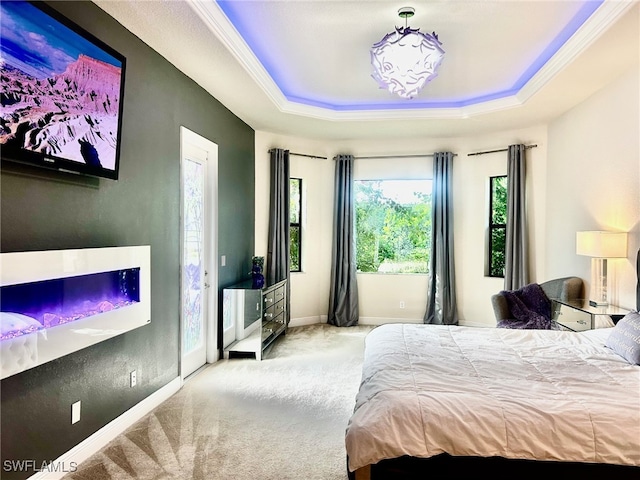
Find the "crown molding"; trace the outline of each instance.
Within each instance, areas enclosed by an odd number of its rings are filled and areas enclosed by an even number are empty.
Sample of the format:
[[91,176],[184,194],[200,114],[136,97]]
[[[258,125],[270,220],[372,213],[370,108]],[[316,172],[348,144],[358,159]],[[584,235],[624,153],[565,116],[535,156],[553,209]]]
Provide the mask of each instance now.
[[573,61],[581,53],[591,45],[635,4],[638,0],[606,0],[583,24],[578,30],[529,81],[520,90],[517,94],[518,100],[522,103],[526,102],[555,76]]
[[212,33],[220,40],[281,113],[331,121],[374,121],[404,119],[463,119],[522,106],[600,36],[639,0],[606,0],[584,23],[578,30],[517,93],[500,98],[480,102],[460,107],[442,108],[438,107],[405,109],[395,108],[336,110],[288,100],[219,6],[215,0],[204,2],[196,0],[186,0],[189,5],[203,21]]
[[220,8],[215,0],[204,2],[197,0],[186,0],[189,5],[230,52],[251,77],[261,88],[273,103],[279,107],[289,102],[252,51]]

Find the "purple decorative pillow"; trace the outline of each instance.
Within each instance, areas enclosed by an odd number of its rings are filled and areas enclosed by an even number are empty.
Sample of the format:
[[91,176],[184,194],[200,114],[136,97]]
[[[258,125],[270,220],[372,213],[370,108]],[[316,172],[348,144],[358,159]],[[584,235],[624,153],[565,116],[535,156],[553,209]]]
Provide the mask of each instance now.
[[605,344],[617,354],[623,357],[631,364],[640,365],[640,314],[636,311],[632,311],[618,322],[611,332]]

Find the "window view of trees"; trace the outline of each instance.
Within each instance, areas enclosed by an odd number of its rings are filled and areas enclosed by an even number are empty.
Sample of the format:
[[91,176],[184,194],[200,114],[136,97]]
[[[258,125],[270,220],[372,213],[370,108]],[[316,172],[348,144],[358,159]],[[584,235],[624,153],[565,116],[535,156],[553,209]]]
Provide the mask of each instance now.
[[490,177],[490,190],[491,194],[490,201],[489,238],[489,276],[496,277],[504,277],[505,267],[506,227],[507,219],[507,176],[497,176],[495,177]]
[[431,233],[431,180],[371,180],[369,181],[355,181],[354,186],[356,217],[356,258],[357,270],[361,272],[396,273],[427,273],[429,268]]
[[302,197],[301,193],[302,189],[302,179],[298,178],[290,178],[290,225],[289,229],[290,243],[290,271],[295,272],[301,271],[301,227]]

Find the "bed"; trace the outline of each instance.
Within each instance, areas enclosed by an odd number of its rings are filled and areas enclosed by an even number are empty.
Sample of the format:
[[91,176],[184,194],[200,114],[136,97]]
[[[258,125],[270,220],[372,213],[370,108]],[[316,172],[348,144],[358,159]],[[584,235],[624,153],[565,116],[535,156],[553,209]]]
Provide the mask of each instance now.
[[401,479],[493,477],[508,478],[516,476],[549,475],[550,479],[565,475],[571,478],[640,478],[640,367],[606,346],[629,322],[630,316],[614,327],[591,330],[579,333],[555,330],[520,330],[433,325],[393,324],[376,327],[366,338],[362,379],[354,411],[346,430],[347,465],[350,479]]

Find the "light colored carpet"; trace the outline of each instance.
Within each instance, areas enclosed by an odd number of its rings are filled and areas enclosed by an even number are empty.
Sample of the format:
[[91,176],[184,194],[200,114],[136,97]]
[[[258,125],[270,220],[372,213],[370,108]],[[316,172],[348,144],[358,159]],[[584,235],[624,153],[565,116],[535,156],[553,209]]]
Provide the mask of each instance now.
[[250,359],[224,360],[208,367],[187,382],[179,392],[81,465],[77,472],[66,476],[64,480],[140,479],[231,479],[246,480],[292,479],[343,480],[347,479],[344,440],[345,429],[353,408],[360,379],[365,335],[374,327],[366,326],[339,328],[322,324],[290,328],[287,334],[276,342],[261,362]]

